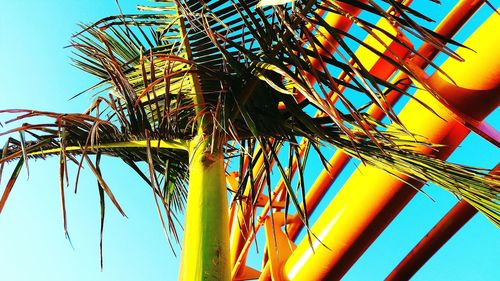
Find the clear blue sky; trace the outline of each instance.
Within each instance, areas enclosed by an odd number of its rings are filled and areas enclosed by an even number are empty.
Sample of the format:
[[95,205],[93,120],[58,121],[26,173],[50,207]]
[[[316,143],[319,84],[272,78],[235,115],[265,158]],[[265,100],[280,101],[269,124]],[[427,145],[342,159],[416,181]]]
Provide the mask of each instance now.
[[[103,169],[108,171],[107,181],[129,217],[125,219],[108,203],[104,242],[104,272],[99,271],[99,199],[94,177],[86,170],[81,177],[78,195],[67,192],[68,224],[74,250],[64,237],[60,209],[57,164],[56,158],[45,161],[30,161],[30,177],[23,171],[0,218],[0,279],[9,281],[40,280],[177,280],[178,259],[173,256],[164,237],[154,206],[151,190],[129,169],[116,160],[104,158]],[[42,1],[27,0],[19,1],[0,0],[2,11],[0,18],[0,108],[27,108],[63,112],[82,112],[90,102],[90,97],[84,96],[68,102],[69,97],[92,84],[92,78],[71,66],[69,62],[70,51],[62,48],[67,45],[71,34],[78,30],[77,23],[94,21],[102,17],[118,13],[113,0],[75,1],[52,0]],[[425,189],[437,202],[433,202],[419,194],[373,245],[346,276],[344,280],[381,280],[456,201],[454,197],[431,185]],[[498,280],[498,256],[500,252],[500,230],[478,214],[415,276],[414,280]],[[500,158],[500,151],[472,133],[452,157],[452,161],[489,168],[493,167]],[[426,1],[417,1],[427,15],[439,20],[455,1],[445,1],[442,7]],[[485,7],[458,37],[460,42],[490,11]],[[125,12],[133,10],[133,5],[145,3],[137,1],[121,1]],[[500,114],[498,110],[487,119],[497,128],[500,123]],[[13,165],[5,171],[0,191],[2,191]],[[253,258],[249,263],[258,266],[261,262]],[[313,180],[315,174],[309,174],[309,180]],[[5,121],[5,117],[0,115],[0,121]]]

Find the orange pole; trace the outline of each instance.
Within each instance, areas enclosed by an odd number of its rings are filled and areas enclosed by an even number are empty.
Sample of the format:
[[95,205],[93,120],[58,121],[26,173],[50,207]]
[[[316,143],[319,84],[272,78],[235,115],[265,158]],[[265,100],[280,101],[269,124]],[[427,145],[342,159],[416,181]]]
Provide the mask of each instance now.
[[[234,202],[231,206],[229,214],[230,218],[229,222],[230,230],[230,255],[233,279],[236,278],[242,265],[244,260],[246,259],[247,251],[243,249],[250,247],[245,245],[249,237],[253,237],[253,233],[251,217],[251,212],[256,210],[251,208],[253,206],[248,205],[246,200],[242,200],[240,205]],[[256,186],[250,186],[250,181],[248,181],[247,187],[243,195],[244,196],[249,196],[250,189],[258,190],[258,186],[263,186],[267,183],[264,177],[264,159],[261,155],[257,160],[251,172],[253,173]],[[262,154],[269,153],[267,148],[263,148],[258,145],[257,152],[260,148]],[[260,197],[262,192],[255,195]],[[274,165],[274,161],[271,161],[270,165]]]
[[[290,280],[339,280],[359,257],[414,195],[415,191],[400,181],[384,172],[372,167],[365,166],[357,169],[311,229],[328,248],[324,247],[317,241],[313,243],[313,250],[307,241],[302,241],[287,262],[284,269],[284,276]],[[475,50],[477,54],[469,50],[461,49],[457,52],[467,61],[463,63],[449,59],[440,67],[457,82],[458,87],[448,81],[439,73],[434,74],[428,81],[434,89],[459,90],[465,99],[447,99],[451,93],[439,92],[452,107],[462,109],[462,114],[466,114],[478,120],[485,118],[500,102],[500,95],[496,94],[500,89],[500,53],[493,49],[500,44],[500,37],[496,31],[500,23],[500,17],[493,15],[463,44]],[[415,97],[434,109],[444,120],[438,117],[414,100],[410,101],[399,115],[401,121],[413,133],[424,136],[431,142],[447,145],[437,153],[436,157],[446,159],[470,131],[457,122],[454,115],[426,91],[417,91]],[[422,152],[429,154],[432,150],[422,147]],[[472,106],[464,107],[462,102]]]
[[[325,168],[320,174],[306,196],[306,201],[308,213],[311,213],[332,184],[335,179],[351,158],[341,151],[337,151],[328,162],[332,165],[328,171]],[[441,35],[446,38],[452,38],[455,34],[479,8],[486,0],[472,2],[466,1],[459,2],[442,21],[435,30],[436,33]],[[417,52],[421,55],[429,60],[433,60],[439,52],[432,44],[424,43]],[[289,224],[288,234],[291,239],[295,239],[300,231],[304,227],[301,222],[296,220]],[[401,72],[392,79],[394,81],[406,81],[398,84],[398,88],[404,91],[411,85],[406,74]],[[368,114],[379,120],[384,117],[384,113],[378,106],[373,106],[368,110]],[[399,91],[391,91],[387,96],[387,102],[392,105],[396,103],[402,95]],[[424,68],[428,65],[427,61],[417,56],[411,59],[416,67]],[[259,280],[269,280],[269,268],[267,264]],[[392,72],[385,72],[384,74],[376,73],[381,79],[385,79],[389,77]],[[379,63],[375,63],[373,68],[379,68],[374,66],[380,66],[386,69],[390,69],[390,67],[384,66]],[[405,1],[405,5],[409,5],[412,1]]]
[[[307,212],[311,214],[323,196],[350,159],[346,154],[338,150],[330,160],[331,167],[327,170],[324,169],[308,192],[306,198]],[[451,38],[485,1],[483,0],[472,3],[460,2],[455,7],[436,29],[435,32],[447,38]],[[381,63],[382,59],[378,61],[371,58],[374,54],[361,54],[358,49],[356,55],[362,59],[368,58],[367,66],[372,73],[382,79],[386,79],[391,76],[394,71],[394,66]],[[424,43],[417,52],[431,61],[439,52],[432,44]],[[233,276],[243,263],[242,254],[246,256],[246,253],[255,235],[252,231],[241,251],[240,255],[233,269]],[[296,220],[289,223],[288,236],[294,240],[304,225],[300,221]],[[281,200],[284,183],[281,179],[273,194],[271,201],[277,200]],[[382,119],[384,115],[382,110],[376,106],[372,106],[369,110],[368,113],[377,119]],[[401,94],[397,91],[391,91],[387,97],[388,103],[392,105],[400,98]],[[399,50],[400,45],[389,42],[384,42],[389,45],[399,58],[405,58],[403,50]],[[425,67],[427,65],[426,61],[416,56],[412,62],[417,66]],[[408,76],[403,73],[399,73],[392,81],[408,80]],[[261,276],[261,280],[267,280],[269,277],[269,268],[266,266]],[[267,203],[261,213],[259,219],[264,217],[269,210],[269,203]],[[410,85],[410,83],[401,83],[397,86],[404,92]],[[294,161],[291,173],[295,172],[297,163]],[[349,77],[342,74],[339,79],[344,79],[348,81]],[[259,222],[255,227],[255,233],[259,230],[261,223]],[[403,3],[408,6],[412,1],[408,0]],[[375,47],[382,44],[375,41]],[[385,51],[387,55],[392,55],[392,52]],[[300,148],[301,157],[304,151]]]
[[[326,15],[325,20],[330,26],[334,27],[339,30],[346,32],[350,29],[353,23],[350,19],[339,14],[332,12],[328,12]],[[320,32],[326,36],[318,38],[324,47],[324,49],[322,48],[318,49],[319,54],[325,56],[331,56],[335,51],[338,47],[338,43],[333,37],[330,33],[326,32],[321,28],[319,28]],[[336,2],[336,6],[337,5],[352,16],[357,17],[361,12],[363,10],[355,6],[350,5],[343,2]],[[310,58],[312,67],[319,69],[322,69],[321,61],[314,58]],[[315,77],[311,73],[306,73],[305,78],[313,85],[316,81]],[[297,95],[296,97],[297,103],[302,101],[306,98],[302,95]],[[362,0],[358,2],[362,2],[364,4],[368,2],[367,0]],[[326,41],[329,44],[325,44]]]
[[[324,194],[343,169],[350,159],[350,157],[341,151],[337,151],[329,161],[330,167],[322,171],[308,192],[305,199],[306,203],[306,214],[312,213]],[[386,55],[401,60],[406,59],[409,54],[409,50],[402,46],[401,41],[410,46],[411,43],[400,33],[385,19],[381,19],[377,24],[377,26],[392,33],[392,35],[399,39],[395,41],[385,35],[375,31],[384,44],[382,44],[372,36],[368,36],[364,40],[365,43],[370,45]],[[364,66],[369,70],[371,74],[383,80],[388,79],[397,69],[396,67],[366,48],[360,47],[356,52],[356,56],[362,60]],[[295,240],[299,232],[304,226],[296,215],[290,219],[288,226],[288,238]],[[266,259],[266,252],[263,263],[266,264],[259,280],[269,280],[270,276],[270,269]],[[283,195],[284,181],[281,179],[275,190],[278,196],[272,196],[278,200],[282,200]],[[343,71],[340,75],[339,79],[349,82],[351,77],[346,75]],[[334,103],[337,98],[334,93],[330,93],[330,98]],[[297,163],[294,161],[291,173],[295,173]],[[267,204],[262,213],[267,214],[269,204]],[[251,236],[246,245],[247,249],[254,236]],[[412,1],[402,1],[405,5],[409,5]],[[300,157],[303,157],[303,149],[300,149]],[[302,141],[301,146],[306,144],[308,140]],[[340,92],[344,90],[344,87],[339,87]],[[315,116],[321,116],[322,114],[318,112]],[[387,12],[395,12],[390,8]],[[381,112],[380,108],[376,107],[377,110]],[[257,226],[255,232],[259,229]],[[382,114],[380,119],[384,116]]]
[[[465,201],[461,200],[455,205],[409,253],[390,274],[385,280],[387,281],[408,280],[459,230],[479,211]],[[500,164],[498,164],[490,174],[494,174],[500,172]]]
[[[324,168],[306,195],[307,213],[312,213],[323,196],[350,159],[346,154],[339,150],[332,157],[329,161],[331,167],[327,170]],[[451,38],[477,10],[486,1],[482,0],[473,3],[462,1],[457,4],[436,28],[435,32],[446,38]],[[374,55],[363,53],[358,50],[356,54],[362,60],[368,59],[368,65],[371,66],[370,72],[382,79],[386,79],[390,77],[394,71],[394,67],[380,63],[381,59],[378,61],[371,58]],[[424,42],[417,52],[429,60],[432,60],[440,52],[431,44]],[[295,240],[299,232],[305,226],[297,219],[288,225],[288,234],[291,239]],[[398,88],[402,91],[406,91],[411,84],[406,74],[401,72],[392,79],[394,81],[405,81],[398,84]],[[380,120],[385,116],[383,111],[377,106],[373,106],[369,108],[368,113],[376,119]],[[387,102],[392,105],[396,103],[402,95],[399,91],[391,91],[387,97]],[[423,68],[427,67],[427,61],[417,56],[412,59],[415,66]],[[267,263],[259,280],[268,280],[270,275]],[[397,50],[400,46],[397,44],[391,46],[400,58],[406,57]],[[281,190],[283,183],[281,180],[276,192]],[[342,74],[339,79],[345,79],[349,78]],[[404,5],[409,5],[412,1],[404,1]]]
[[[341,151],[336,151],[329,161],[331,168],[328,170],[324,169],[317,178],[307,194],[306,201],[308,213],[311,213],[332,184],[338,175],[351,158]],[[448,15],[434,31],[446,38],[451,38],[477,10],[485,1],[476,1],[471,4],[466,1],[462,1],[456,5]],[[424,43],[416,52],[430,60],[434,59],[439,52],[432,44]],[[291,238],[295,239],[299,232],[304,227],[302,223],[290,223],[288,232]],[[377,106],[371,106],[368,111],[371,116],[380,121],[385,115],[383,111]],[[401,96],[401,92],[397,91],[391,91],[387,96],[387,102],[393,106]],[[382,79],[388,79],[393,73],[386,70],[391,68],[383,65],[381,70],[377,70],[376,74]],[[427,62],[416,55],[412,60],[417,67],[426,68]],[[392,81],[403,81],[408,80],[408,76],[401,71]],[[397,86],[402,91],[406,91],[412,83],[404,82]],[[361,60],[365,57],[358,54],[357,55]],[[373,65],[382,65],[379,61]]]
[[[238,257],[246,237],[249,232],[251,232],[250,218],[249,217],[250,212],[249,207],[244,200],[241,201],[241,206],[235,202],[231,205],[229,225],[230,229],[230,254],[231,266],[233,267]],[[263,157],[259,157],[253,167],[252,171],[248,171],[254,174],[256,182],[260,182],[262,175],[262,170],[264,163]],[[256,188],[248,186],[245,191],[244,196],[248,196],[251,188]],[[267,153],[266,149],[259,146],[262,151],[261,153]]]
[[[231,227],[231,236],[230,240],[231,248],[231,264],[238,269],[241,265],[241,259],[238,258],[245,246],[245,241],[248,235],[251,235],[248,230],[243,232],[240,226],[243,222],[236,217],[240,212],[236,211],[237,212],[231,212],[233,216]],[[330,12],[325,16],[325,21],[336,28],[341,30],[346,31],[352,26],[352,21],[341,15]],[[337,3],[340,7],[353,16],[358,16],[362,9],[344,3]],[[325,55],[332,54],[338,46],[338,44],[323,44],[327,50],[320,49],[320,54]],[[322,42],[337,42],[330,36],[326,36],[326,38],[318,38]],[[311,62],[314,67],[320,68],[320,61],[315,59],[311,59]],[[311,75],[307,75],[306,77],[311,84],[315,83],[315,78]],[[297,95],[299,102],[305,98],[301,95]],[[262,160],[256,167],[260,168],[262,165]],[[363,2],[367,2],[367,0],[363,0]],[[248,217],[247,215],[242,217]]]

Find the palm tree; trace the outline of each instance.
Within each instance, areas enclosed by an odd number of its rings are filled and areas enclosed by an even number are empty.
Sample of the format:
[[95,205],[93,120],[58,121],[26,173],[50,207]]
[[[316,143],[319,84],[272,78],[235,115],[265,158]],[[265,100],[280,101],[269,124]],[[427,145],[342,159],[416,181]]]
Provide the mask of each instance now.
[[[232,204],[239,204],[245,219],[242,223],[251,226],[259,195],[266,189],[270,192],[271,172],[275,166],[284,181],[286,192],[285,215],[290,207],[295,210],[303,223],[308,229],[308,215],[304,207],[304,187],[303,173],[309,151],[314,149],[327,168],[328,164],[322,153],[324,146],[337,148],[369,165],[374,165],[396,176],[405,175],[419,181],[431,181],[468,201],[499,225],[498,177],[484,177],[487,171],[441,161],[418,153],[421,146],[438,147],[405,130],[385,96],[388,91],[404,92],[395,84],[370,73],[353,51],[354,46],[361,45],[433,92],[407,62],[395,54],[386,54],[360,40],[358,36],[331,24],[322,14],[327,13],[346,18],[385,46],[384,37],[394,40],[415,56],[419,56],[410,44],[352,13],[353,7],[388,21],[396,28],[434,45],[449,55],[456,57],[446,46],[447,40],[418,25],[411,17],[428,20],[425,16],[397,1],[388,0],[394,12],[388,13],[375,1],[286,1],[279,5],[258,5],[258,0],[221,1],[165,0],[152,7],[138,6],[145,13],[107,17],[87,27],[74,36],[71,46],[75,51],[74,62],[77,67],[99,78],[100,82],[87,90],[97,95],[87,111],[81,114],[65,114],[28,110],[1,110],[5,114],[18,114],[9,122],[26,122],[35,117],[50,118],[52,122],[26,123],[1,134],[19,133],[19,139],[10,138],[2,151],[0,172],[7,161],[18,160],[0,201],[0,213],[23,166],[28,167],[28,159],[59,155],[60,190],[65,229],[65,185],[69,160],[79,167],[76,177],[85,162],[98,180],[101,208],[101,224],[104,220],[105,196],[125,215],[110,188],[103,179],[100,163],[102,155],[118,157],[133,169],[153,190],[159,215],[169,239],[174,243],[180,243],[177,233],[179,222],[176,215],[185,211],[185,222],[181,272],[181,280],[230,280],[230,267],[226,177],[229,167],[239,169],[236,187],[232,192]],[[369,106],[379,107],[393,125],[378,121],[365,112]],[[294,181],[292,170],[296,162],[299,180]],[[146,163],[147,169],[143,170],[138,162]],[[342,73],[343,79],[336,78],[336,73]],[[309,232],[309,239],[315,239],[314,234]]]

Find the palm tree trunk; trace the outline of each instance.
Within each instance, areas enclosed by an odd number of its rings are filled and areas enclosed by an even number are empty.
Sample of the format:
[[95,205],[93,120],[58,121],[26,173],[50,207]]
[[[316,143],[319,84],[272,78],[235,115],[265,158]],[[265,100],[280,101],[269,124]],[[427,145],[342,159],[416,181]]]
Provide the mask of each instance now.
[[190,165],[189,186],[182,253],[179,280],[185,281],[212,280],[230,280],[229,238],[227,209],[228,211],[223,157],[222,150],[212,153],[206,149],[208,144],[206,140],[197,141],[200,137],[190,143]]

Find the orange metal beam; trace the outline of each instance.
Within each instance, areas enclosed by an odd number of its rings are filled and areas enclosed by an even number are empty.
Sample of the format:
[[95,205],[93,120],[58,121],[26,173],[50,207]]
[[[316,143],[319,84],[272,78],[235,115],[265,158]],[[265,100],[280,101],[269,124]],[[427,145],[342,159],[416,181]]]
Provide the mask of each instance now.
[[[465,201],[461,200],[455,205],[409,253],[390,274],[385,280],[386,281],[409,280],[434,254],[459,230],[479,211]],[[498,164],[490,174],[498,174],[500,171],[500,164]]]
[[[328,12],[325,17],[325,21],[331,26],[339,30],[346,32],[352,27],[353,21],[346,17],[342,15],[332,12]],[[335,51],[338,47],[338,42],[334,39],[332,35],[321,28],[319,28],[319,32],[325,36],[319,38],[324,48],[318,49],[319,54],[325,56],[331,56]],[[343,2],[335,2],[339,7],[349,14],[354,17],[358,16],[361,13],[362,9],[358,7],[347,4]],[[318,69],[322,69],[323,67],[320,60],[311,57],[311,65]],[[311,73],[306,73],[305,76],[310,83],[313,84],[317,81]],[[305,99],[303,95],[297,95],[296,98],[297,102],[300,102]],[[358,2],[366,3],[369,1],[367,0],[362,0]]]
[[[329,161],[330,165],[328,170],[324,169],[317,178],[315,182],[308,192],[305,199],[306,203],[306,214],[312,213],[324,194],[351,158],[341,151],[337,151]],[[373,37],[369,36],[363,41],[370,45],[380,52],[397,60],[405,60],[409,54],[409,50],[399,43],[404,41],[406,45],[410,46],[412,44],[385,19],[381,19],[377,24],[379,28],[384,29],[392,33],[400,41],[395,41],[380,32],[376,31],[379,40],[383,40],[383,44]],[[397,69],[395,66],[366,48],[362,47],[356,51],[356,56],[361,59],[365,68],[369,70],[371,74],[376,76],[381,79],[385,80],[394,74]],[[296,215],[290,219],[288,226],[288,237],[294,241],[304,225]],[[274,199],[282,200],[284,196],[284,182],[282,178],[276,187]],[[264,269],[259,280],[269,280],[271,270],[264,255]],[[338,79],[349,82],[351,78],[343,72]],[[301,141],[300,157],[302,157],[307,140]],[[333,103],[338,99],[335,93],[329,93],[331,99]],[[293,175],[297,167],[296,161],[294,161],[292,171],[287,171]],[[398,2],[408,5],[413,1],[407,0]],[[268,205],[263,209],[263,214],[268,213]],[[251,236],[246,245],[248,247],[254,236]],[[391,8],[386,12],[391,13],[396,13]],[[345,87],[339,87],[339,91],[343,91]],[[321,116],[321,113],[317,113],[316,116]],[[377,106],[377,110],[382,111]],[[384,116],[382,114],[380,119]]]
[[[313,185],[308,193],[306,201],[308,206],[307,211],[311,213],[323,195],[350,158],[339,150],[330,160],[332,166],[329,171],[324,170],[319,177],[318,181]],[[445,37],[451,37],[466,21],[477,9],[484,1],[480,1],[472,4],[460,2],[450,15],[437,27],[435,31]],[[372,67],[368,66],[372,73],[382,79],[386,79],[395,71],[392,65],[382,65],[379,61],[373,59]],[[233,275],[243,265],[242,254],[245,256],[250,244],[254,237],[254,233],[250,233],[245,244],[241,250],[240,255],[233,270]],[[430,60],[432,60],[439,51],[432,45],[424,43],[418,52]],[[288,235],[294,239],[303,226],[301,222],[297,220],[289,225]],[[280,181],[273,194],[271,202],[274,200],[282,201],[284,182]],[[373,107],[369,111],[375,118],[380,119],[384,116],[382,111],[377,107]],[[400,97],[400,93],[395,91],[389,94],[388,102],[393,105]],[[425,67],[426,61],[418,57],[414,61],[414,65]],[[392,81],[403,81],[408,78],[405,74],[400,73]],[[400,89],[405,90],[411,83],[399,83]],[[269,210],[269,202],[262,211],[261,217],[265,215]],[[269,269],[267,266],[262,276],[269,276]],[[402,59],[405,57],[402,53],[396,52],[398,57]],[[412,0],[403,1],[404,5],[409,5]],[[291,172],[293,174],[296,168],[296,163],[295,161]],[[261,222],[257,222],[255,232],[259,229]],[[338,79],[348,80],[350,78],[343,76]],[[385,44],[392,44],[390,41]],[[396,49],[391,47],[393,52]]]
[[[337,151],[329,161],[331,169],[322,171],[307,194],[306,203],[308,207],[308,214],[313,211],[323,196],[350,159],[346,154],[341,151]],[[477,10],[485,1],[476,1],[472,4],[465,1],[461,1],[454,8],[435,30],[436,33],[446,38],[452,38],[454,35]],[[440,51],[431,44],[425,43],[418,49],[418,53],[429,60],[433,60]],[[402,91],[406,91],[411,84],[408,77],[405,73],[401,72],[392,79],[393,82],[402,81],[397,87]],[[301,222],[291,223],[288,232],[291,238],[295,239],[298,234],[303,227]],[[380,121],[385,115],[383,111],[377,106],[371,106],[368,111],[371,116]],[[402,95],[400,91],[390,91],[387,97],[387,101],[391,106],[395,104]],[[417,55],[411,59],[415,66],[423,69],[428,65],[427,61]],[[378,73],[378,74],[380,78],[385,79],[389,78],[392,72]],[[389,69],[391,68],[381,64],[382,68]],[[412,1],[405,1],[406,6]],[[380,61],[375,64],[380,66]]]
[[[366,63],[365,67],[373,71],[375,75],[382,79],[387,79],[396,71],[396,67],[372,53],[367,49],[363,48],[361,51],[364,58],[370,58],[370,61]],[[330,161],[332,165],[328,171],[323,171],[320,177],[325,179],[312,187],[312,190],[326,190],[328,186],[322,183],[327,183],[326,177],[330,180],[338,175],[350,158],[346,154],[340,153]],[[385,39],[385,43],[392,51],[387,51],[380,43],[368,41],[366,43],[377,47],[379,51],[389,56],[395,56],[399,59],[404,59],[410,52],[399,43],[391,41],[389,37],[379,34],[379,38]],[[307,203],[306,213],[312,212],[321,198],[314,197],[322,193],[318,192],[313,192],[309,191],[306,199]],[[282,178],[278,184],[272,197],[271,203],[276,197],[279,201],[283,196],[285,183]],[[289,233],[289,237],[294,238],[298,232],[296,228],[303,224],[296,216],[295,223],[289,225],[295,226]],[[245,254],[250,244],[254,237],[254,233],[250,233],[245,244],[241,250],[239,255]],[[393,28],[386,20],[381,20],[376,26],[385,29],[391,29]],[[304,152],[304,148],[308,141],[302,142],[299,149],[301,158]],[[294,161],[291,171],[286,172],[294,174],[297,167],[297,162]],[[402,42],[407,40],[400,34],[399,34],[394,30],[393,35],[399,37]],[[265,214],[270,210],[270,205],[266,204],[261,214]],[[237,269],[241,264],[241,258],[238,258],[235,263]],[[254,232],[258,231],[261,225],[257,225]],[[342,76],[347,82],[350,77]]]
[[272,214],[274,221],[274,225],[269,215],[265,220],[265,224],[266,244],[267,252],[269,256],[269,262],[271,265],[271,275],[274,281],[279,279],[281,275],[282,268],[286,260],[291,254],[296,247],[292,241],[290,241],[286,234],[282,231],[281,227],[285,224],[285,216],[282,212],[277,212]]
[[[326,192],[351,158],[340,150],[335,152],[329,161],[330,167],[327,169],[323,169],[309,190],[306,195],[306,206],[305,210],[308,215],[313,212]],[[383,45],[372,36],[369,36],[363,41],[376,49],[380,52],[399,60],[404,60],[409,54],[409,50],[399,43],[404,41],[407,46],[411,43],[387,21],[385,19],[381,19],[376,26],[394,34],[391,34],[401,40],[397,42],[393,41],[388,37],[382,34],[377,34],[379,38],[385,41]],[[384,80],[388,79],[396,72],[397,68],[381,57],[364,47],[360,47],[356,52],[356,56],[362,61],[364,66],[369,70],[371,74],[376,76],[380,79]],[[304,226],[302,222],[297,220],[289,226],[288,233],[291,239],[295,239],[300,231]],[[384,116],[382,110],[377,106],[373,106],[369,109],[375,108],[375,111],[380,112],[379,121]],[[395,101],[388,104],[393,105]]]
[[[231,251],[230,255],[231,257],[231,263],[233,266],[233,272],[237,273],[242,264],[242,258],[244,261],[246,254],[241,251],[244,249],[249,247],[245,245],[245,240],[252,235],[248,230],[246,231],[242,230],[240,226],[247,223],[241,219],[248,218],[248,213],[243,215],[242,215],[235,204],[231,213],[231,231],[230,235]],[[326,15],[325,20],[332,26],[340,30],[347,31],[352,25],[352,21],[338,14],[330,12]],[[338,5],[347,12],[353,16],[358,16],[362,9],[343,3],[339,3]],[[338,44],[324,44],[326,50],[320,49],[320,53],[324,55],[332,54],[338,46]],[[311,61],[312,65],[318,68],[321,68],[320,61],[312,59]],[[331,38],[327,37],[318,39],[322,42],[337,42]],[[315,83],[315,78],[311,75],[305,77],[313,84]],[[297,95],[297,99],[300,101],[305,98],[301,95]],[[262,160],[261,163],[255,167],[259,169],[262,165]],[[243,253],[241,259],[239,256]],[[367,0],[363,0],[363,2],[367,2]],[[321,15],[323,11],[319,11]]]
[[[328,170],[323,170],[307,194],[306,202],[308,213],[312,212],[337,176],[348,162],[351,159],[341,151],[337,151],[329,162],[333,166]],[[473,3],[466,1],[462,1],[457,4],[443,21],[438,26],[435,30],[436,33],[441,35],[446,38],[452,38],[453,36],[477,10],[486,1],[474,1]],[[429,60],[432,60],[440,52],[431,44],[425,43],[419,48],[418,53]],[[303,226],[301,222],[296,220],[289,225],[288,233],[291,239],[295,239]],[[403,81],[397,86],[404,92],[411,84],[407,75],[401,72],[392,81]],[[367,112],[378,120],[383,118],[385,113],[376,106],[372,106]],[[387,102],[392,105],[396,103],[402,95],[399,91],[391,91],[387,97]],[[412,60],[416,67],[425,68],[428,64],[426,60],[416,55]],[[267,263],[259,280],[269,280],[269,268]],[[409,5],[412,1],[404,1],[405,5]]]
[[[245,240],[244,238],[250,232],[251,226],[249,223],[250,221],[250,211],[247,204],[246,204],[245,200],[242,200],[240,205],[235,202],[232,202],[229,215],[230,217],[229,221],[230,233],[230,256],[231,264],[234,268],[234,266],[242,248]],[[263,157],[259,157],[256,162],[251,172],[255,178],[255,182],[260,182],[262,178],[262,170],[264,163]],[[245,191],[245,195],[244,193],[243,196],[248,196],[251,188],[257,189],[256,187],[252,187],[248,186]],[[261,153],[267,153],[267,151],[259,146],[262,151]],[[248,167],[248,162],[244,167]],[[250,185],[250,181],[248,181],[248,185]],[[235,277],[233,275],[233,280]]]
[[[415,191],[390,175],[371,167],[360,167],[353,175],[327,208],[314,226],[312,230],[328,248],[316,244],[312,250],[308,242],[301,242],[285,265],[286,278],[296,280],[339,280],[371,243],[414,195]],[[464,109],[460,114],[468,114],[471,118],[482,119],[500,102],[500,96],[489,94],[500,90],[500,54],[492,49],[500,43],[500,38],[496,31],[500,23],[500,17],[493,15],[464,44],[475,50],[477,54],[467,50],[459,50],[460,55],[465,59],[465,63],[449,60],[441,67],[445,72],[458,82],[457,87],[437,73],[428,80],[433,88],[446,89],[470,89],[465,93],[467,99],[453,99],[447,100],[451,107]],[[424,91],[418,91],[415,96],[426,104],[431,106],[445,121],[423,107],[418,102],[410,101],[399,116],[404,125],[415,134],[427,137],[430,142],[447,144],[436,156],[445,160],[470,131],[457,122],[455,115],[445,108],[433,97]],[[462,101],[470,105],[474,102],[475,107],[462,107]],[[431,153],[430,149],[421,148],[423,153]],[[449,94],[440,91],[444,96]]]

